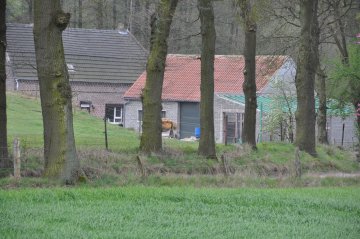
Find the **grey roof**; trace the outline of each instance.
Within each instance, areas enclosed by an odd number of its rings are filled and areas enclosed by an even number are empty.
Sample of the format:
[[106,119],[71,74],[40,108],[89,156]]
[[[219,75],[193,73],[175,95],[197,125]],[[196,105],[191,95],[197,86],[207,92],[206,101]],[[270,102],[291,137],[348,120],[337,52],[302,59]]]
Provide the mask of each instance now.
[[[147,52],[136,40],[131,34],[112,30],[78,29],[70,28],[63,31],[63,38],[65,53],[66,63],[74,66],[74,71],[69,71],[71,81],[92,82],[121,83],[133,83],[145,69]],[[33,35],[33,30],[31,25],[17,24],[7,24],[7,51],[9,55],[14,74],[17,79],[32,80],[37,80],[35,53]]]

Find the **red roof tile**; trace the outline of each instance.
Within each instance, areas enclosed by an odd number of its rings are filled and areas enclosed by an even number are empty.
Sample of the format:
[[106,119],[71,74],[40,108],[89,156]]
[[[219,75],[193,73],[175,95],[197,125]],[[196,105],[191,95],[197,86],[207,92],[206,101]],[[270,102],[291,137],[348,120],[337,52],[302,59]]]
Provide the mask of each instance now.
[[[167,57],[163,88],[162,99],[169,101],[183,101],[200,102],[200,60],[199,56],[193,55],[173,55],[169,54]],[[215,58],[214,72],[215,90],[216,93],[242,93],[243,91],[242,86],[244,79],[243,71],[245,63],[243,56],[233,56],[217,55]],[[257,91],[262,90],[268,83],[271,77],[285,62],[287,58],[286,56],[257,56],[256,61],[256,77]],[[146,79],[146,70],[125,94],[124,97],[128,99],[139,98],[142,90],[144,88]]]

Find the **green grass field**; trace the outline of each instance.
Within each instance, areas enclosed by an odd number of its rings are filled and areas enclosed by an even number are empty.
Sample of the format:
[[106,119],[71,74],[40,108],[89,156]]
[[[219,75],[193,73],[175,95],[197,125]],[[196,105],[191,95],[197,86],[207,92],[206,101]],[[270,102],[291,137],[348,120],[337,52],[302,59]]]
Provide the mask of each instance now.
[[103,189],[83,188],[29,189],[0,191],[0,238],[7,238],[328,238],[359,238],[360,232],[360,188],[338,188],[324,189],[320,188],[294,189],[215,189],[131,187],[124,188],[107,188]]

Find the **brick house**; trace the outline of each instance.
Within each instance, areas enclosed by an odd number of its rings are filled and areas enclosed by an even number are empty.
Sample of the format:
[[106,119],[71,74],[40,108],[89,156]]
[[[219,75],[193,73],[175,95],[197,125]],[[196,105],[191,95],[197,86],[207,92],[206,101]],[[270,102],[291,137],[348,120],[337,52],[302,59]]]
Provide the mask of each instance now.
[[[167,58],[164,79],[162,96],[163,116],[172,120],[177,123],[179,138],[186,138],[194,135],[195,129],[200,127],[200,118],[199,114],[200,98],[200,57],[195,55],[173,55],[169,54]],[[215,94],[229,93],[232,94],[243,94],[242,85],[244,80],[243,71],[245,62],[243,56],[233,56],[217,55],[215,58],[214,73],[215,83]],[[256,74],[257,90],[259,94],[269,94],[272,90],[268,82],[280,78],[289,81],[294,79],[295,68],[292,60],[285,56],[258,56],[256,60],[257,67]],[[145,71],[129,90],[125,93],[124,97],[127,102],[125,108],[125,127],[132,128],[140,132],[141,128],[142,106],[140,99],[141,92],[145,85],[146,75]],[[223,135],[223,115],[226,110],[227,104],[231,104],[231,101],[222,99],[216,96],[214,104],[215,130],[215,137],[217,142],[224,142]],[[243,114],[243,109],[239,108],[237,110]]]
[[[147,52],[128,31],[111,30],[77,29],[68,28],[63,33],[63,39],[66,61],[70,77],[70,82],[73,94],[73,102],[75,106],[81,108],[98,117],[104,117],[106,111],[106,116],[111,123],[119,124],[123,124],[124,101],[123,95],[135,81],[145,69]],[[21,24],[7,24],[7,70],[8,76],[7,89],[21,92],[28,95],[39,96],[39,87],[36,69],[36,62],[32,26]]]

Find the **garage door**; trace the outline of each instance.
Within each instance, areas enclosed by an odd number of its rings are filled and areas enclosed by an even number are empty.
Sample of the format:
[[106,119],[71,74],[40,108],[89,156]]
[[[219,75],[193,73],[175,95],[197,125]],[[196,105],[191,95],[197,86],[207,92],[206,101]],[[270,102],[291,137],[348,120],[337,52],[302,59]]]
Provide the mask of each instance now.
[[195,128],[201,127],[200,126],[200,110],[199,103],[195,103],[183,102],[184,103],[180,103],[180,138],[189,138],[187,137],[195,136]]

